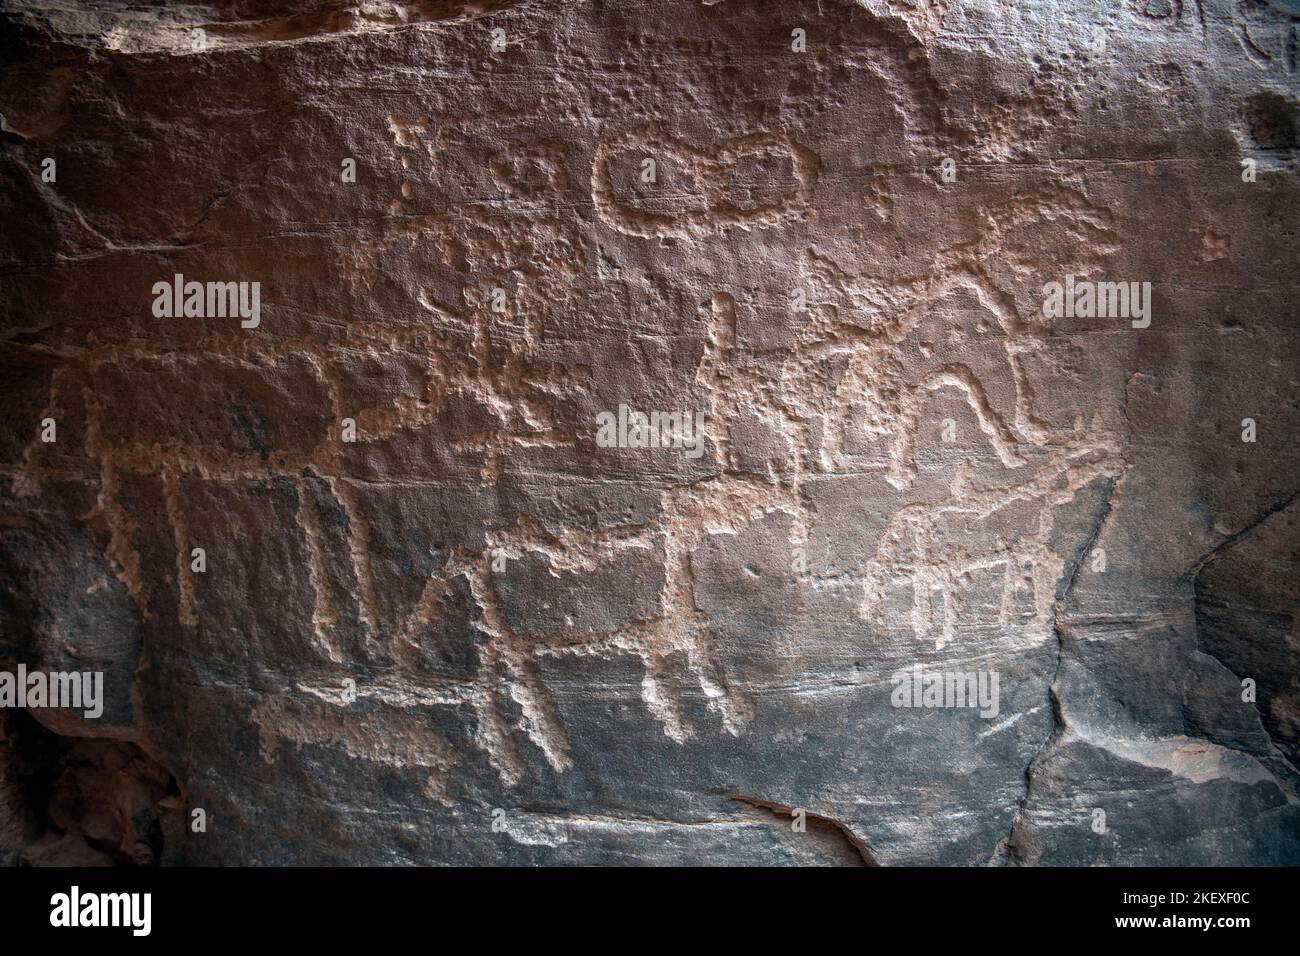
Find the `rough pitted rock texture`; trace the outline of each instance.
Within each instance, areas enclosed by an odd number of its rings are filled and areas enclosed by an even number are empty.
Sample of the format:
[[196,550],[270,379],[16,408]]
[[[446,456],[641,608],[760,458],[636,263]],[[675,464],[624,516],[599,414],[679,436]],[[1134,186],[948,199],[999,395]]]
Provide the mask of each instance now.
[[[187,863],[1295,864],[1300,861],[1300,550],[1297,265],[1297,21],[1295,0],[1070,3],[993,0],[470,2],[125,4],[14,0],[0,20],[0,265],[4,419],[0,439],[0,662],[106,672],[104,716],[7,710],[0,759],[0,844],[11,860]],[[914,668],[999,674],[999,712],[893,707],[894,674]],[[620,408],[705,415],[700,452],[598,444],[598,415]],[[1044,315],[1044,285],[1067,280],[1151,282],[1150,319]],[[154,283],[260,282],[260,319],[156,316]]]

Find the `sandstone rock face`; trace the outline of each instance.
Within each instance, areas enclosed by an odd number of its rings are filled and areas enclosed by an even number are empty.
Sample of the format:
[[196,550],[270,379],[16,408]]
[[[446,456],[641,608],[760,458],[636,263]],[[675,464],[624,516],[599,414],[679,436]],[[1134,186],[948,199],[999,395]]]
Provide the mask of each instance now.
[[[0,263],[4,422],[0,434],[0,664],[104,673],[103,713],[6,708],[0,745],[0,852],[31,862],[177,863],[1294,864],[1300,862],[1300,598],[1297,23],[1294,0],[1122,0],[1108,5],[994,0],[457,2],[13,3],[1,14]],[[666,448],[646,440],[639,414],[676,415]]]

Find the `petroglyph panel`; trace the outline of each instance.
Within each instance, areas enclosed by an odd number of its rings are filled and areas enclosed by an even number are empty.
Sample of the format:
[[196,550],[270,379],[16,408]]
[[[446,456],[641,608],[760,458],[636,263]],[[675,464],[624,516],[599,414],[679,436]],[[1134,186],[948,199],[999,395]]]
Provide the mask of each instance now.
[[[0,17],[0,204],[14,234],[0,238],[4,427],[0,432],[0,662],[110,661],[110,736],[154,759],[182,796],[161,809],[164,863],[526,863],[1235,864],[1300,862],[1295,637],[1297,371],[1295,14],[1286,4],[1196,0],[1106,5],[915,2],[430,2],[375,5],[44,5],[17,0]],[[257,324],[227,314],[159,317],[152,288],[175,277],[259,285]],[[997,674],[996,707],[899,706],[900,674]],[[798,807],[823,824],[818,842],[797,842],[780,815]],[[1046,309],[1049,283],[1113,291]],[[0,817],[0,854],[32,858],[33,832],[7,832]],[[184,825],[193,805],[225,822],[200,835]],[[1090,811],[1123,802],[1130,810],[1096,833]]]

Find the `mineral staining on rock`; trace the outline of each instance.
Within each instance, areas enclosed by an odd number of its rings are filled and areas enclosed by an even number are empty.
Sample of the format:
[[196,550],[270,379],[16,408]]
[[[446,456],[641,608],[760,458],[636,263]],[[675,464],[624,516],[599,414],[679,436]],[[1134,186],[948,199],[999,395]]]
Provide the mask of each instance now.
[[[1297,792],[1297,362],[1296,10],[1224,0],[1109,5],[907,2],[400,3],[347,8],[304,0],[289,4],[12,6],[4,15],[0,102],[5,429],[0,430],[0,662],[105,673],[103,717],[6,711],[0,751],[0,848],[36,862],[293,863],[1259,864],[1300,862]],[[1045,307],[1044,289],[1137,283],[1143,312]],[[92,797],[46,805],[35,783],[80,780]],[[629,439],[628,409],[654,422],[662,441]],[[907,707],[890,702],[900,675],[916,674]],[[953,706],[964,682],[999,699]]]

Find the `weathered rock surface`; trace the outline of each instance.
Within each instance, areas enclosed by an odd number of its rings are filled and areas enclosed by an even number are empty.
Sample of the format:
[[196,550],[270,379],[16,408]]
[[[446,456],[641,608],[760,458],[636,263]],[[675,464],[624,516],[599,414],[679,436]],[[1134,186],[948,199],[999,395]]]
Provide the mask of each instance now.
[[[295,863],[1300,864],[1300,472],[1296,4],[1290,0],[1160,0],[1091,4],[990,0],[481,2],[132,4],[14,1],[0,15],[0,381],[0,663],[105,672],[104,715],[6,710],[0,750],[0,851],[32,862]],[[894,707],[895,674],[912,669],[999,675],[997,710]],[[1045,284],[1067,280],[1151,282],[1150,318],[1045,316]],[[619,408],[704,415],[698,449],[603,447],[596,422]],[[260,282],[260,318],[156,316],[154,283]]]

